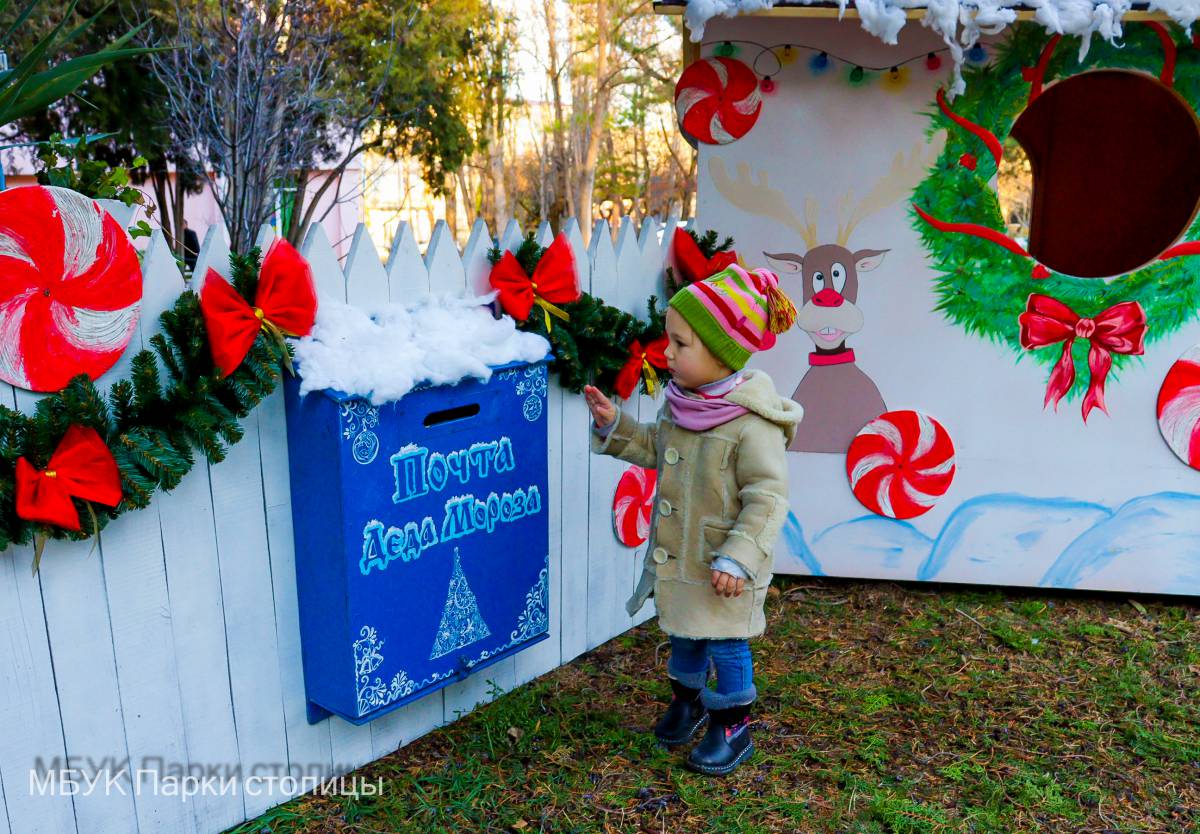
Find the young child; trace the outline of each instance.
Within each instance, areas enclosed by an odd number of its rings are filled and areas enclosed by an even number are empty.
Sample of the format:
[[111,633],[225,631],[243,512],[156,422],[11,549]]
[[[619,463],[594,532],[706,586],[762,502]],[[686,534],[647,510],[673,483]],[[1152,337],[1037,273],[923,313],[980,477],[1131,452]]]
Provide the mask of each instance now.
[[[667,671],[674,696],[653,731],[665,745],[686,744],[710,717],[708,733],[686,758],[689,769],[712,775],[728,775],[753,753],[748,716],[756,697],[748,639],[765,631],[764,603],[772,575],[774,545],[788,513],[786,450],[803,412],[796,403],[780,397],[767,373],[742,369],[752,352],[770,348],[795,319],[795,308],[779,288],[777,276],[766,270],[747,272],[736,265],[679,291],[670,301],[666,317],[668,367],[672,378],[666,389],[666,401],[655,423],[638,424],[592,385],[584,390],[594,421],[592,450],[658,471],[658,486],[643,572],[627,610],[634,615],[653,593],[660,626],[672,642]],[[716,672],[716,691],[707,688],[710,658]]]

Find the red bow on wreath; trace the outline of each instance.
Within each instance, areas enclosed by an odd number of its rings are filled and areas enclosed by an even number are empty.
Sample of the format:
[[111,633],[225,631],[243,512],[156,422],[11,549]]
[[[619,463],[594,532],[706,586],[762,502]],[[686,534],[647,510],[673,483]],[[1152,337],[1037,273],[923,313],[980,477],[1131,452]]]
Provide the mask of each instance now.
[[556,305],[577,301],[580,296],[571,246],[565,235],[560,235],[544,252],[535,269],[532,278],[528,276],[514,255],[507,250],[491,271],[489,279],[492,287],[499,291],[498,299],[504,311],[520,322],[526,322],[535,304],[543,309],[547,330],[552,330],[550,315],[565,321],[569,320],[568,314]]
[[675,262],[679,269],[686,284],[691,284],[711,276],[737,262],[737,254],[733,251],[718,252],[711,258],[706,258],[690,234],[680,228],[676,228],[673,237],[673,253]]
[[1071,308],[1054,298],[1034,293],[1029,296],[1026,311],[1019,316],[1021,345],[1027,350],[1064,342],[1062,354],[1049,379],[1044,404],[1058,403],[1074,384],[1075,372],[1072,345],[1077,337],[1090,342],[1088,361],[1090,372],[1089,388],[1081,405],[1084,422],[1095,407],[1107,413],[1104,401],[1104,384],[1112,363],[1111,354],[1139,355],[1143,353],[1146,328],[1146,314],[1138,302],[1125,302],[1114,305],[1093,318],[1081,318]]
[[63,436],[45,469],[38,470],[23,457],[18,458],[16,465],[16,511],[18,516],[29,521],[44,522],[74,531],[81,530],[80,518],[71,497],[115,507],[121,501],[122,492],[118,467],[108,447],[95,429],[72,424]]
[[663,335],[643,348],[639,341],[635,340],[629,346],[629,357],[617,375],[615,386],[616,393],[623,399],[628,399],[637,386],[639,376],[644,376],[648,393],[654,395],[657,376],[654,368],[667,368],[665,349],[668,343],[667,335]]
[[241,364],[250,350],[260,330],[266,330],[282,349],[285,364],[291,371],[291,362],[283,336],[304,336],[310,333],[315,319],[317,303],[311,268],[305,259],[285,240],[279,239],[274,242],[262,262],[253,307],[221,276],[210,268],[201,291],[201,306],[208,333],[213,359],[222,377],[227,377]]

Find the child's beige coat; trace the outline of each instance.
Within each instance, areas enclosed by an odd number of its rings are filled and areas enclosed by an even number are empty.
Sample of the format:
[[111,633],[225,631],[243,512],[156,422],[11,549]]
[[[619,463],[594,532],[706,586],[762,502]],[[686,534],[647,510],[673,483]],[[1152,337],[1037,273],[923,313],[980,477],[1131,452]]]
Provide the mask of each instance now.
[[[798,403],[779,397],[768,374],[752,369],[726,398],[751,412],[705,432],[690,431],[675,425],[665,402],[654,424],[640,424],[623,412],[607,438],[592,435],[592,450],[658,471],[658,486],[642,577],[626,608],[631,615],[638,611],[653,591],[661,629],[670,635],[693,638],[725,639],[755,637],[765,630],[764,604],[773,569],[773,549],[789,510],[786,451],[803,413]],[[743,565],[751,579],[740,597],[717,596],[712,587],[710,563],[717,552]]]

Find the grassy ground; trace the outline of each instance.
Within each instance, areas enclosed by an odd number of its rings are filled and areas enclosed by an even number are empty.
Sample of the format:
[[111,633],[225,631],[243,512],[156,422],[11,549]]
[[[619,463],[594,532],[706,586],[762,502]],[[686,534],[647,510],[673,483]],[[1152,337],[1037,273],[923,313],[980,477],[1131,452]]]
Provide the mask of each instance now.
[[659,750],[648,731],[668,696],[665,639],[652,621],[363,769],[357,774],[385,780],[379,797],[303,797],[235,830],[248,832],[740,832],[837,832],[873,834],[920,832],[1200,832],[1200,607],[1177,600],[1154,600],[787,578],[780,578],[768,604],[769,632],[754,648],[759,692],[754,758],[726,780],[697,776],[680,767],[685,750]]

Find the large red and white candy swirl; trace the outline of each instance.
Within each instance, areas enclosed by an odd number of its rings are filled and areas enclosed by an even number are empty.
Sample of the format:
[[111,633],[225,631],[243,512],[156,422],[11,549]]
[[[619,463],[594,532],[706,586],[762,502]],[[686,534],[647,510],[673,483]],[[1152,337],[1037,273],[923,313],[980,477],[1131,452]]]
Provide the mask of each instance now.
[[632,466],[622,474],[618,482],[613,505],[615,534],[620,542],[627,547],[636,547],[647,540],[657,481],[657,471],[636,466]]
[[675,100],[677,116],[683,131],[703,143],[721,145],[731,143],[748,133],[757,121],[762,103],[758,77],[746,64],[728,57],[711,57],[696,61],[686,68],[676,85]]
[[933,418],[916,410],[889,411],[867,424],[853,440],[848,451],[846,465],[851,488],[858,500],[873,513],[896,519],[912,518],[927,512],[949,490],[955,471],[955,457],[953,444],[947,430]]
[[1164,438],[1176,456],[1192,468],[1200,469],[1200,344],[1189,349],[1169,370],[1160,388],[1157,404],[1157,413],[1160,430]]
[[57,391],[80,372],[97,379],[116,362],[131,339],[137,325],[143,286],[140,265],[131,241],[119,223],[92,200],[66,188],[34,186],[0,191],[0,378],[16,386],[37,391]]

